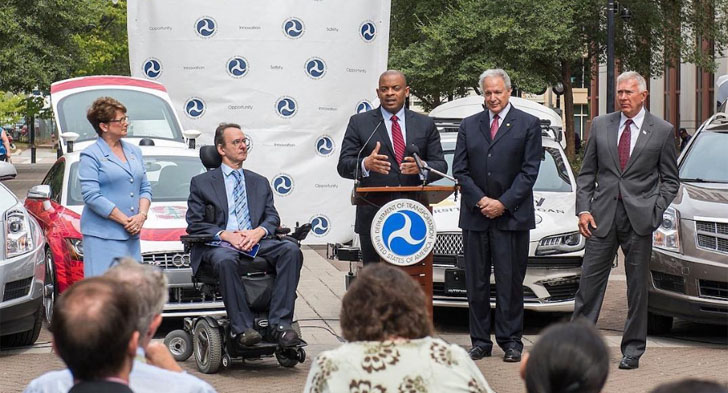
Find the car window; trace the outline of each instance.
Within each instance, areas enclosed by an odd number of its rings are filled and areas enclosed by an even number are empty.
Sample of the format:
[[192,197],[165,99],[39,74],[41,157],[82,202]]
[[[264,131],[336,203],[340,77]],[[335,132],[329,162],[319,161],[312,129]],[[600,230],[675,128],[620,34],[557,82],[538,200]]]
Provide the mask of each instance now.
[[702,132],[697,135],[690,148],[680,165],[679,175],[681,179],[700,179],[707,182],[711,182],[728,183],[728,155],[725,153],[728,148],[728,133],[724,132]]
[[[537,179],[533,191],[572,192],[572,186],[570,182],[568,171],[565,160],[557,148],[543,147],[544,152]],[[448,164],[448,174],[452,176],[452,163],[455,151],[449,150],[444,152],[444,157]],[[437,185],[453,185],[452,181],[445,179],[440,179],[430,184]]]
[[127,137],[147,137],[163,139],[179,140],[183,139],[173,111],[164,100],[154,95],[139,91],[115,89],[101,89],[81,92],[64,97],[58,104],[59,125],[62,132],[74,132],[80,135],[77,141],[83,141],[97,138],[97,134],[86,117],[87,110],[98,97],[110,96],[121,102],[127,109],[127,115],[130,119]]
[[51,199],[60,204],[62,191],[63,181],[63,177],[65,166],[65,160],[61,160],[54,164],[46,175],[41,184],[45,185],[49,185],[51,190]]
[[[152,189],[152,201],[157,202],[188,201],[189,189],[191,178],[198,174],[204,173],[205,169],[198,157],[159,156],[143,156],[147,177]],[[80,182],[78,178],[78,161],[71,165],[69,176],[69,186],[68,205],[83,205],[83,198],[81,192]]]
[[18,203],[18,201],[12,193],[4,186],[0,184],[0,219],[2,219],[2,214],[10,208]]

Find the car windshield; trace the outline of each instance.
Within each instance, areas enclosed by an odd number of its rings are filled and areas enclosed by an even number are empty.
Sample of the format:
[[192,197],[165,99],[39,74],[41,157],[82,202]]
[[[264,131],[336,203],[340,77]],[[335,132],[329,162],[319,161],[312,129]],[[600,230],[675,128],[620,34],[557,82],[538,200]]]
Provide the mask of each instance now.
[[182,140],[182,134],[173,111],[163,99],[154,95],[140,91],[117,89],[99,89],[76,93],[63,98],[58,104],[58,112],[61,132],[74,132],[80,135],[77,141],[83,141],[97,138],[97,134],[86,117],[87,110],[97,98],[105,96],[113,97],[124,105],[127,109],[127,115],[130,120],[127,137],[145,137],[163,139]]
[[681,180],[686,181],[692,181],[722,183],[728,183],[728,156],[725,151],[728,150],[728,132],[702,132],[697,135],[695,140],[680,165],[679,175]]
[[[154,202],[174,202],[187,201],[189,194],[189,189],[191,178],[206,171],[198,157],[158,156],[143,156],[148,179],[152,189],[152,198]],[[78,173],[78,162],[74,162],[70,167],[67,205],[83,205],[83,200]]]
[[[558,148],[544,147],[544,151],[537,179],[533,189],[534,191],[549,192],[572,192],[572,187],[565,161]],[[448,164],[448,174],[452,175],[452,162],[455,151],[449,150],[444,152],[445,159]],[[452,182],[446,179],[441,179],[431,184],[436,185],[452,185]]]
[[12,193],[6,188],[2,185],[0,185],[0,219],[2,218],[2,214],[10,208],[18,203],[18,201]]

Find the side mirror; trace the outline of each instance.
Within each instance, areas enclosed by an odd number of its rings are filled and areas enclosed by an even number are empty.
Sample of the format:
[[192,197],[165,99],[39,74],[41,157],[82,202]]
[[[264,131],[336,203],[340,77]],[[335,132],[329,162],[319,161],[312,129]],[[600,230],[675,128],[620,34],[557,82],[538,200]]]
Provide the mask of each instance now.
[[27,199],[42,200],[46,200],[50,199],[51,195],[51,190],[50,185],[37,185],[30,188],[27,195]]
[[188,147],[193,150],[196,146],[196,139],[199,138],[202,133],[201,131],[195,130],[184,130],[183,133],[184,138],[188,141]]
[[67,152],[73,152],[73,143],[81,136],[77,133],[73,132],[66,132],[61,134],[61,137],[65,140],[67,148]]
[[1,161],[0,162],[0,181],[8,180],[13,179],[17,176],[17,172],[16,169],[13,164],[7,162]]

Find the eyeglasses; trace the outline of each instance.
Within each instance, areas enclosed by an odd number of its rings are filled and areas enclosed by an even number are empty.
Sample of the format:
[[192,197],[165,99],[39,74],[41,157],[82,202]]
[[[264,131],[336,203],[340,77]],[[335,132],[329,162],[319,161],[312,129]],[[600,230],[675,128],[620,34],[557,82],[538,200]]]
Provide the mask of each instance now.
[[250,142],[248,138],[247,137],[245,138],[236,139],[230,142],[234,147],[238,147],[239,146],[243,143],[247,146],[245,147],[249,147]]
[[119,119],[113,119],[108,121],[107,123],[112,123],[116,122],[123,123],[128,123],[130,122],[130,118],[127,116],[125,116]]

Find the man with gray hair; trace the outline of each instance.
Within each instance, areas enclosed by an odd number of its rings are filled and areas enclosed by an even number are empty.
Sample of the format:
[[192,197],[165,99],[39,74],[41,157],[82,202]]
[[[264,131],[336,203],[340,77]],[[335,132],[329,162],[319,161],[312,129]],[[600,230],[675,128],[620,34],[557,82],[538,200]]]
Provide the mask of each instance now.
[[576,212],[579,218],[579,231],[587,239],[579,288],[576,294],[573,319],[583,316],[595,323],[598,319],[613,261],[619,246],[626,257],[624,262],[627,285],[628,311],[621,346],[623,357],[619,365],[620,370],[639,368],[639,360],[645,350],[647,330],[648,267],[652,246],[652,233],[661,224],[664,212],[676,195],[679,184],[672,125],[646,112],[644,104],[648,94],[645,79],[636,72],[625,72],[617,78],[617,95],[620,111],[600,116],[593,119],[580,173],[577,178]]
[[465,279],[469,308],[470,333],[472,345],[468,355],[474,360],[490,356],[493,344],[490,335],[491,318],[490,307],[490,285],[491,265],[495,277],[496,289],[495,333],[497,344],[504,350],[504,362],[521,361],[523,321],[523,284],[528,260],[529,230],[535,228],[535,215],[532,190],[537,177],[543,152],[540,126],[537,118],[514,107],[509,102],[511,83],[508,74],[502,69],[491,69],[482,73],[479,82],[483,91],[485,111],[463,119],[459,129],[453,163],[453,175],[458,179],[462,193],[459,225],[462,229],[465,261]]
[[[129,380],[131,389],[137,393],[147,392],[149,393],[170,392],[211,393],[216,391],[210,385],[194,376],[184,373],[163,343],[151,341],[162,321],[162,310],[168,299],[167,278],[160,269],[148,265],[140,264],[130,258],[121,258],[117,264],[109,269],[103,276],[114,282],[120,283],[132,289],[138,296],[139,318],[135,328],[139,333],[139,345]],[[32,381],[25,390],[26,393],[46,393],[68,391],[73,384],[73,378],[68,370],[49,372]]]

